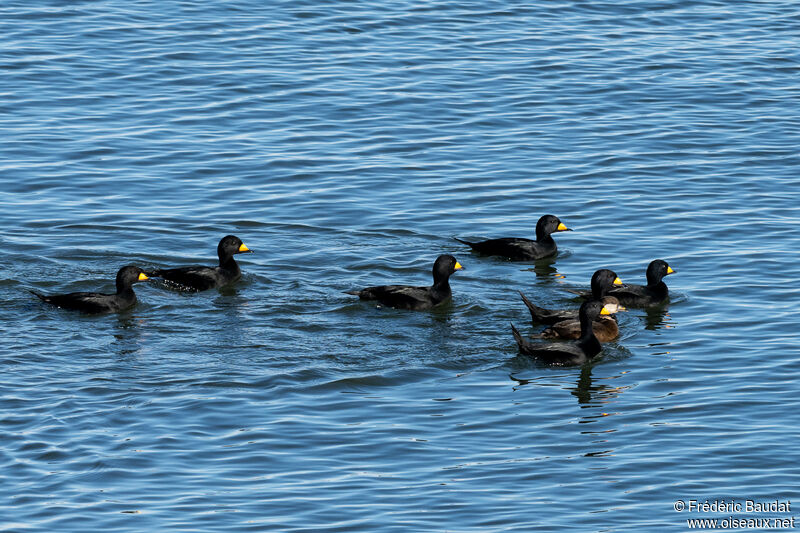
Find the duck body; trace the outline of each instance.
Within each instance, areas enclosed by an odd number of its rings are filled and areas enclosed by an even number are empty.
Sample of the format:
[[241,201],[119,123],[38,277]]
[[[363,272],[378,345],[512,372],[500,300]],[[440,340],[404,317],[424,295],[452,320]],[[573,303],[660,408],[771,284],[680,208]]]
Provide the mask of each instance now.
[[[581,328],[579,319],[576,312],[575,318],[564,320],[554,323],[537,335],[532,336],[532,338],[553,339],[579,339],[581,335]],[[600,343],[612,342],[619,334],[619,329],[616,317],[603,315],[599,315],[592,323],[593,333]],[[626,309],[621,306],[616,298],[611,296],[604,296],[601,301],[606,308],[615,312]]]
[[192,266],[169,269],[158,269],[150,272],[150,276],[161,278],[167,282],[170,287],[185,291],[198,292],[227,285],[240,279],[241,273],[239,266],[234,261],[233,265],[215,267],[199,266]]
[[163,279],[172,287],[178,290],[195,292],[218,288],[232,283],[241,278],[241,270],[233,255],[251,251],[238,237],[231,235],[222,238],[218,245],[219,266],[214,267],[206,266],[191,266],[168,269],[155,269],[146,273],[152,277],[157,277]]
[[486,255],[501,256],[513,261],[532,261],[552,256],[557,253],[557,246],[551,234],[556,232],[571,231],[555,215],[544,215],[538,220],[536,228],[536,240],[521,238],[498,238],[475,242],[471,242],[456,238],[455,240],[468,245],[476,252]]
[[[531,319],[534,324],[538,324],[553,325],[559,322],[566,321],[578,321],[578,309],[548,309],[537,306],[530,301],[520,290],[519,293],[522,298],[531,315]],[[585,293],[585,297],[597,300],[602,300],[605,295],[615,286],[621,286],[622,282],[614,271],[607,269],[598,269],[592,276],[590,283],[591,290]]]
[[611,292],[615,297],[626,305],[632,307],[644,307],[661,304],[667,299],[669,294],[668,289],[664,281],[652,286],[648,285],[627,285]]
[[646,307],[663,303],[669,298],[669,291],[667,286],[662,279],[667,275],[674,273],[674,270],[663,260],[658,259],[651,262],[648,266],[646,273],[647,285],[642,285],[628,284],[609,290],[607,294],[616,297],[622,305],[633,307]]
[[557,254],[557,246],[552,237],[549,237],[541,241],[522,238],[501,238],[493,239],[477,242],[470,242],[456,238],[460,242],[468,245],[477,252],[486,255],[500,256],[505,257],[513,261],[530,261],[545,258]]
[[449,278],[454,272],[463,268],[452,255],[440,255],[433,265],[433,285],[429,287],[402,285],[391,285],[375,286],[347,292],[349,294],[357,295],[361,300],[375,300],[386,306],[399,309],[418,310],[430,309],[448,300],[452,295],[449,283]]
[[600,301],[588,301],[583,303],[579,311],[581,330],[581,337],[575,343],[533,343],[523,337],[517,329],[511,324],[512,332],[521,354],[533,357],[547,364],[560,366],[571,365],[581,365],[595,357],[602,349],[601,344],[595,336],[592,327],[592,323],[599,314],[607,315],[611,313]]
[[134,306],[137,302],[137,298],[132,288],[133,283],[148,280],[147,276],[140,268],[133,266],[126,266],[119,270],[116,277],[116,293],[111,294],[92,292],[76,292],[64,294],[46,295],[34,291],[30,291],[44,302],[62,308],[90,314],[110,313],[119,312]]
[[361,300],[375,300],[384,305],[398,309],[419,310],[429,309],[442,303],[451,297],[451,290],[449,284],[428,287],[420,286],[389,285],[370,287],[349,293],[358,295]]

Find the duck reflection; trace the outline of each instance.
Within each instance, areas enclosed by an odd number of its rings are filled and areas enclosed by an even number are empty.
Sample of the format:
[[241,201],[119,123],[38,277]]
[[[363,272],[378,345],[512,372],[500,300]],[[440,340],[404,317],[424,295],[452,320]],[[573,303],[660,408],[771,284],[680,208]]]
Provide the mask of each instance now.
[[661,305],[663,306],[650,307],[645,309],[645,329],[650,330],[655,330],[674,327],[671,323],[671,318],[668,311],[670,306],[666,305]]
[[[578,403],[588,407],[594,400],[595,404],[605,404],[614,400],[621,394],[630,387],[625,385],[619,386],[612,386],[606,381],[617,379],[628,373],[623,371],[616,375],[601,378],[603,382],[598,384],[593,382],[591,365],[581,369],[581,372],[575,386],[570,393],[578,399]],[[608,413],[601,413],[600,416],[608,416]],[[594,416],[590,418],[598,418],[598,416]]]
[[[619,431],[617,423],[613,418],[615,414],[610,407],[617,403],[617,398],[631,386],[626,384],[614,386],[615,380],[626,383],[630,380],[624,379],[628,371],[620,371],[616,373],[599,377],[593,374],[596,365],[587,364],[568,373],[550,373],[528,379],[516,376],[512,373],[508,376],[515,384],[512,389],[516,390],[532,385],[542,387],[556,388],[567,391],[577,399],[578,409],[567,421],[567,425],[576,424],[576,442],[583,442],[581,453],[583,457],[603,458],[615,455],[615,440],[613,435]],[[597,366],[599,372],[608,367]],[[524,369],[520,365],[520,372]],[[535,395],[538,391],[530,393]]]
[[555,265],[557,259],[553,258],[545,258],[534,262],[532,266],[522,270],[531,271],[539,278],[550,279],[559,279],[564,278],[564,274],[559,274]]
[[[594,407],[610,402],[629,387],[625,386],[612,386],[604,382],[595,385],[592,375],[593,365],[584,365],[581,369],[574,387],[565,387],[577,400],[582,407]],[[533,384],[544,386],[561,386],[561,383],[553,383],[552,379],[556,376],[545,376],[533,379],[528,379],[517,377],[513,374],[509,374],[509,378],[518,384],[513,389],[517,390],[521,387]],[[604,381],[618,378],[628,372],[621,372],[619,375],[602,378]],[[589,417],[593,419],[603,416],[607,416],[605,413]]]
[[591,367],[585,367],[581,369],[581,371],[576,386],[570,393],[577,398],[579,404],[590,404],[592,397],[592,371]]
[[213,301],[213,305],[219,312],[218,319],[224,321],[219,340],[226,346],[241,346],[247,343],[249,328],[249,324],[248,315],[250,311],[250,301],[240,293],[238,288],[231,286],[227,286],[219,289],[219,295]]
[[113,334],[114,339],[111,343],[113,350],[121,357],[129,357],[137,355],[142,350],[142,333],[147,321],[135,315],[130,311],[117,314],[116,330]]

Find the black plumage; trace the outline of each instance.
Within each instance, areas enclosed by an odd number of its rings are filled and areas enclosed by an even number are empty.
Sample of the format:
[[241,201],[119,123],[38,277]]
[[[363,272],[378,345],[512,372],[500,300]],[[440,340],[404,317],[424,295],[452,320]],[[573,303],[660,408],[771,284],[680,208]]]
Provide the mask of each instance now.
[[[531,319],[534,324],[539,324],[552,325],[561,321],[578,319],[578,309],[548,309],[539,307],[534,304],[520,291],[520,295],[531,314]],[[622,285],[622,282],[614,271],[607,269],[598,269],[592,276],[590,283],[591,290],[581,292],[582,295],[595,300],[601,300],[613,287]]]
[[217,249],[219,261],[219,266],[215,267],[203,266],[191,266],[168,269],[158,269],[147,272],[148,276],[161,278],[166,281],[169,286],[178,290],[187,291],[202,291],[227,285],[236,281],[241,277],[241,270],[234,258],[235,254],[252,252],[237,236],[229,235],[222,238],[219,243]]
[[134,283],[149,279],[143,270],[135,266],[125,266],[118,271],[116,278],[116,293],[110,294],[91,292],[76,292],[64,294],[46,295],[33,291],[29,291],[45,302],[66,309],[74,310],[89,314],[119,312],[136,304],[137,299],[132,287]]
[[521,354],[533,357],[550,365],[580,365],[594,358],[601,350],[601,344],[593,333],[592,322],[600,315],[607,315],[612,312],[599,301],[592,300],[582,303],[579,313],[581,332],[580,338],[575,343],[533,343],[522,337],[519,331],[511,324],[512,332]]
[[552,237],[552,233],[566,231],[572,231],[554,215],[544,215],[538,221],[536,227],[536,240],[521,238],[499,238],[476,242],[469,242],[455,237],[457,241],[468,245],[475,251],[485,255],[502,256],[514,261],[531,261],[555,255],[557,251],[557,245]]
[[429,309],[442,303],[451,297],[451,289],[449,283],[449,278],[454,272],[463,268],[453,255],[440,255],[434,263],[432,271],[433,275],[433,285],[429,287],[401,285],[389,285],[369,287],[359,290],[347,291],[347,294],[353,294],[364,300],[376,300],[380,303],[387,306],[400,309],[420,310]]
[[664,260],[656,259],[649,264],[646,273],[647,285],[624,284],[624,285],[612,289],[606,294],[616,297],[622,305],[633,307],[646,307],[663,303],[669,298],[669,290],[662,278],[675,272]]

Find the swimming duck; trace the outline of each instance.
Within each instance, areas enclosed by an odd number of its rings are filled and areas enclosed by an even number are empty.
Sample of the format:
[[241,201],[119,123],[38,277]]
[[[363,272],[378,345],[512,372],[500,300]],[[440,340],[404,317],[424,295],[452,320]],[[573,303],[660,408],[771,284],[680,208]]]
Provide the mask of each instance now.
[[[581,328],[579,319],[576,315],[576,318],[559,321],[545,329],[541,334],[531,336],[531,338],[554,339],[579,339],[581,335]],[[619,335],[619,329],[615,316],[599,315],[592,323],[592,328],[595,336],[599,342],[604,343],[614,340]],[[627,310],[621,306],[616,298],[612,296],[605,296],[599,301],[612,313]]]
[[[523,301],[530,311],[532,322],[549,325],[566,320],[578,320],[578,309],[547,309],[539,307],[530,302],[524,294],[520,291]],[[594,300],[600,300],[615,286],[621,286],[622,282],[614,271],[607,269],[598,269],[592,276],[590,283],[591,290],[579,292],[583,295]]]
[[133,284],[140,281],[146,281],[148,277],[143,270],[135,266],[125,266],[119,270],[116,276],[116,293],[110,294],[91,292],[76,292],[64,294],[46,295],[34,291],[30,291],[44,302],[61,308],[79,311],[85,313],[92,314],[118,312],[133,306],[138,300],[132,288]]
[[219,243],[217,249],[219,260],[219,266],[215,267],[201,266],[191,266],[168,269],[159,269],[147,272],[149,276],[162,278],[174,288],[184,291],[201,291],[224,286],[238,280],[241,276],[241,271],[233,256],[239,253],[252,252],[237,236],[229,235],[222,238]]
[[382,304],[391,307],[401,309],[420,310],[429,309],[442,303],[451,297],[451,289],[449,283],[449,278],[454,272],[463,268],[453,255],[440,255],[433,264],[433,285],[429,287],[398,285],[389,285],[369,287],[359,290],[347,291],[347,294],[353,294],[364,300],[376,300]]
[[656,259],[649,264],[646,273],[647,285],[626,284],[620,287],[616,287],[608,291],[607,294],[616,297],[622,305],[633,307],[644,307],[661,304],[668,299],[669,293],[667,285],[663,281],[664,277],[675,272],[664,260]]
[[591,300],[583,303],[579,311],[581,334],[579,340],[573,343],[532,343],[525,339],[515,327],[511,325],[513,335],[517,343],[521,354],[534,357],[546,363],[554,365],[580,365],[595,357],[601,350],[601,345],[593,332],[592,323],[599,315],[608,315],[613,312],[597,300]]
[[536,240],[521,238],[503,238],[493,239],[477,242],[471,242],[456,238],[455,240],[468,245],[474,250],[485,255],[503,256],[513,261],[531,261],[555,255],[557,251],[557,246],[551,234],[557,232],[572,231],[554,215],[544,215],[538,221],[536,227]]

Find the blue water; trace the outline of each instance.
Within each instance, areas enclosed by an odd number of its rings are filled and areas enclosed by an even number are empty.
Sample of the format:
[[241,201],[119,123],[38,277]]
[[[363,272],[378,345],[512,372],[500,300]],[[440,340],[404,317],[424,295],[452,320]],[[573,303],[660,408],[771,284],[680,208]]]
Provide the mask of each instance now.
[[[800,168],[800,6],[789,1],[541,2],[150,2],[4,1],[0,6],[0,220],[3,255],[0,259],[0,410],[0,530],[17,532],[152,531],[481,531],[685,531],[688,517],[725,518],[732,513],[675,512],[676,500],[798,501],[798,403]],[[549,368],[518,356],[509,323],[535,334],[517,289],[545,306],[575,305],[564,288],[585,287],[594,269],[609,266],[626,282],[643,283],[645,266],[656,257],[670,262],[672,303],[663,312],[630,311],[620,316],[621,336],[586,368]],[[256,253],[240,257],[244,278],[233,287],[185,296],[153,283],[136,285],[139,305],[119,315],[89,317],[47,307],[27,293],[111,289],[117,268],[214,264],[218,239],[232,232]],[[452,277],[453,301],[431,312],[401,312],[358,301],[342,291],[382,283],[429,284],[431,263],[441,253],[453,253],[466,268]],[[557,235],[557,260],[522,265],[474,255],[451,237],[532,236],[537,218],[553,212],[575,232]]]

